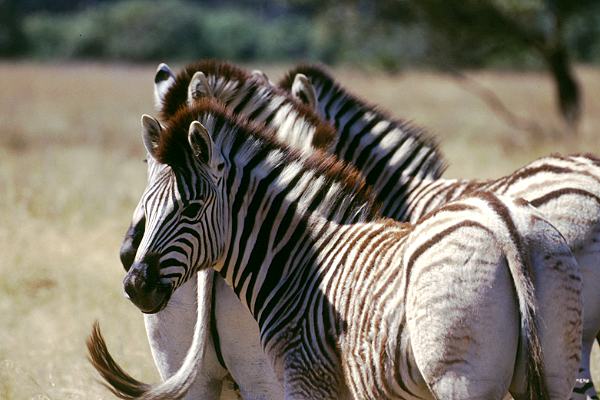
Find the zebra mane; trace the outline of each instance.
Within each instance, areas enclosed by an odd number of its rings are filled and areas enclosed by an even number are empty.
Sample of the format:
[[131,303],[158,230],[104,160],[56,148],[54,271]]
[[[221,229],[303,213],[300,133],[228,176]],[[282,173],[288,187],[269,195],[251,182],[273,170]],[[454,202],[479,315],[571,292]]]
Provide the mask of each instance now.
[[359,210],[365,220],[378,218],[379,206],[373,199],[370,187],[354,167],[323,151],[317,150],[309,156],[294,148],[277,140],[273,130],[265,125],[234,114],[221,103],[211,98],[205,98],[197,101],[192,107],[182,108],[166,123],[166,129],[161,133],[155,155],[158,162],[176,167],[185,165],[185,160],[192,157],[187,138],[189,126],[194,121],[212,120],[212,128],[208,128],[214,142],[221,145],[221,149],[234,148],[237,153],[244,153],[248,159],[258,156],[262,159],[266,159],[268,155],[276,153],[281,159],[280,165],[289,165],[294,163],[302,166],[304,170],[313,172],[315,176],[324,178],[328,187],[337,184],[340,190],[335,201],[350,201],[350,209]]
[[276,86],[268,86],[256,79],[249,73],[243,69],[227,62],[211,59],[207,59],[186,65],[177,75],[173,84],[166,93],[160,112],[161,119],[166,120],[175,115],[180,108],[187,106],[188,87],[194,74],[199,71],[208,76],[212,75],[228,81],[238,81],[240,87],[250,92],[263,87],[268,89],[269,97],[280,96],[285,98],[294,105],[295,111],[310,124],[315,126],[315,130],[312,143],[315,148],[325,148],[336,138],[335,130],[327,123],[323,122],[311,108],[293,98],[288,92]]
[[[328,72],[325,66],[313,64],[301,64],[287,72],[279,82],[277,86],[290,93],[292,85],[297,74],[301,73],[308,77],[316,88],[323,87],[325,91],[330,90],[337,97],[353,105],[357,108],[368,111],[393,125],[400,131],[404,137],[409,137],[413,139],[413,148],[417,149],[421,147],[431,148],[435,156],[435,164],[429,167],[431,172],[428,176],[433,179],[439,179],[447,167],[447,164],[439,149],[439,145],[435,137],[426,130],[408,121],[392,117],[388,112],[351,93],[334,79],[332,75]],[[394,151],[398,148],[392,147],[390,151]]]
[[244,70],[226,62],[212,59],[204,59],[187,65],[178,73],[173,84],[166,93],[160,113],[163,120],[166,120],[172,116],[181,108],[186,106],[188,86],[195,72],[201,71],[208,75],[212,75],[221,76],[226,79],[243,83],[250,79],[251,75]]

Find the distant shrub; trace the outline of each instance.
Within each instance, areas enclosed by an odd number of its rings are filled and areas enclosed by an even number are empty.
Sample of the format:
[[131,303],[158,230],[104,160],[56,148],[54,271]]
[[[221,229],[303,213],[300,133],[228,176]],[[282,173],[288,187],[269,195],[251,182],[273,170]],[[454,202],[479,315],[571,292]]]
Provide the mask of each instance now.
[[245,61],[257,59],[270,60],[282,60],[305,57],[313,46],[314,36],[311,32],[311,23],[305,17],[289,17],[267,20],[250,10],[236,9],[206,9],[196,5],[177,0],[161,1],[128,0],[99,6],[79,13],[64,15],[34,14],[26,18],[24,30],[27,37],[33,44],[31,50],[34,56],[45,58],[102,58],[140,61],[162,59],[192,59],[212,57]]
[[304,18],[298,17],[285,17],[272,21],[262,29],[257,56],[261,59],[273,60],[305,58],[311,56],[311,50],[314,46],[315,38],[313,34],[313,25]]
[[[79,59],[84,58],[138,61],[159,60],[186,60],[211,57],[242,61],[285,61],[305,59],[316,59],[329,63],[343,62],[381,67],[387,70],[396,70],[405,66],[426,64],[446,68],[450,66],[540,68],[545,63],[543,58],[519,41],[503,33],[476,18],[469,19],[447,1],[437,0],[424,3],[437,5],[430,10],[432,21],[422,18],[429,13],[414,13],[413,6],[425,7],[421,1],[375,2],[339,2],[307,0],[298,1],[264,0],[256,2],[249,0],[105,0],[83,1],[87,8],[67,14],[56,14],[60,10],[77,10],[67,1],[55,2],[24,2],[24,18],[11,18],[9,14],[0,12],[0,55],[13,53],[45,58]],[[600,8],[593,0],[587,0],[589,7],[581,6],[565,25],[565,42],[575,60],[586,62],[600,62]],[[540,2],[501,1],[503,6],[527,23],[546,32],[551,26],[545,12],[528,13],[543,8]],[[470,23],[457,23],[461,18],[478,22],[479,34]],[[479,7],[491,2],[470,2],[467,10]],[[54,15],[33,10],[54,10]],[[23,22],[10,29],[11,21]],[[579,2],[561,2],[565,6]],[[481,34],[486,34],[487,39],[480,40]]]
[[205,41],[203,31],[199,23],[202,13],[199,7],[178,1],[170,1],[152,2],[137,0],[116,3],[105,10],[103,17],[105,28],[109,33],[106,39],[105,48],[106,56],[110,58],[137,60],[147,60],[170,57],[179,58],[201,53]]
[[30,44],[30,50],[34,56],[45,58],[71,58],[94,57],[103,53],[104,36],[94,18],[94,13],[84,13],[68,18],[45,14],[39,14],[28,17],[24,23],[24,32]]

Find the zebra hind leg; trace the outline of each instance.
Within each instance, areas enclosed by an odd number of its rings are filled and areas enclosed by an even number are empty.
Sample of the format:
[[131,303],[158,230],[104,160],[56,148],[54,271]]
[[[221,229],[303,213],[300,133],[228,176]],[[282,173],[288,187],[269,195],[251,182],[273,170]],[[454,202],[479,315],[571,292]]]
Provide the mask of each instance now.
[[582,361],[578,376],[576,380],[572,395],[571,400],[600,400],[596,392],[592,381],[590,369],[590,354],[593,343],[583,343],[582,348]]

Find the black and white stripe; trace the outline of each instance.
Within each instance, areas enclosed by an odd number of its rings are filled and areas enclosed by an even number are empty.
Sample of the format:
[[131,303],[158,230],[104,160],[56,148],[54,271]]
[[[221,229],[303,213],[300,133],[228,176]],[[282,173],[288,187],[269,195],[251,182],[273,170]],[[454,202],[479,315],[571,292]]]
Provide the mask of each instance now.
[[[315,95],[303,95],[307,98],[316,97],[316,110],[322,119],[330,123],[336,130],[336,137],[327,151],[353,165],[360,171],[367,183],[373,187],[376,198],[382,205],[382,214],[398,220],[402,205],[406,204],[408,190],[413,179],[435,179],[441,176],[445,168],[445,161],[438,148],[436,141],[423,130],[405,121],[395,119],[376,107],[367,104],[346,90],[320,67],[302,66],[291,70],[280,83],[280,87],[291,91],[297,77],[307,76],[312,85]],[[297,89],[296,96],[303,92]]]

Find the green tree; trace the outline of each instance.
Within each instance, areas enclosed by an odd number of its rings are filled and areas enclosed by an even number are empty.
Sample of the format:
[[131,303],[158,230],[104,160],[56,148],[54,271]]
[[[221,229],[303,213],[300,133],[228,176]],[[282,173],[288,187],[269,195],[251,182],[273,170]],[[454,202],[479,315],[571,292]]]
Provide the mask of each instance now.
[[427,22],[431,31],[439,37],[450,38],[455,47],[459,46],[471,53],[475,52],[488,57],[494,54],[501,54],[509,50],[518,50],[537,54],[554,81],[558,108],[562,117],[571,128],[576,128],[581,115],[581,90],[572,67],[572,60],[567,40],[567,29],[570,21],[573,17],[587,12],[597,6],[596,1],[590,0],[439,0],[420,0],[411,2],[411,6],[423,20]]
[[17,4],[17,0],[0,0],[0,57],[10,57],[22,54],[26,49],[26,42],[21,23],[20,11]]

